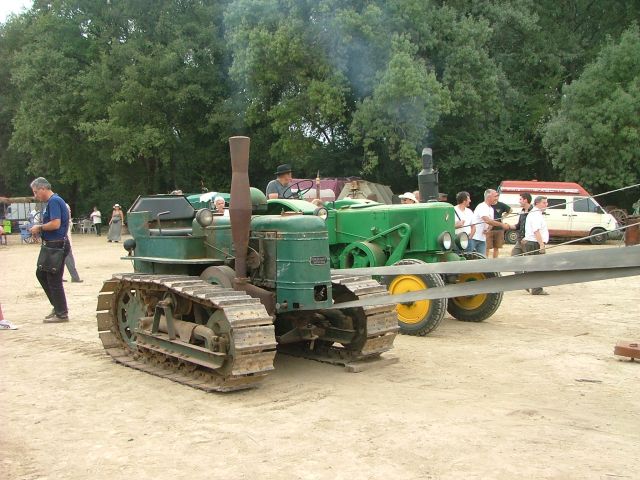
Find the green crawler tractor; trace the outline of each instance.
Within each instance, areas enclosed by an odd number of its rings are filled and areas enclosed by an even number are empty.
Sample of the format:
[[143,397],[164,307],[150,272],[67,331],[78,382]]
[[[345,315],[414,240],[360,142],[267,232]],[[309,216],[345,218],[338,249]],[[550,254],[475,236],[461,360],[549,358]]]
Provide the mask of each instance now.
[[134,273],[117,274],[105,282],[98,298],[97,319],[100,338],[106,350],[118,363],[208,391],[231,391],[255,386],[272,370],[276,351],[339,364],[356,364],[377,359],[392,347],[398,328],[393,304],[341,309],[335,304],[387,295],[386,288],[374,279],[331,274],[329,238],[325,219],[317,215],[300,215],[294,212],[270,215],[265,195],[249,187],[248,176],[249,138],[233,137],[230,141],[233,174],[229,215],[216,214],[207,208],[197,210],[181,195],[140,196],[128,212],[128,226],[133,238],[123,243],[134,266]]

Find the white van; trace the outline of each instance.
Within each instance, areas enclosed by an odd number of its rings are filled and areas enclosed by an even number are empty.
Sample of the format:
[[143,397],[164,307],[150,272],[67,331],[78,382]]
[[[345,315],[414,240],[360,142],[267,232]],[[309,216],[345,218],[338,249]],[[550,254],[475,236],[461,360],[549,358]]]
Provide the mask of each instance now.
[[[517,214],[521,209],[519,202],[520,193],[529,192],[533,200],[537,196],[541,195],[548,198],[548,207],[545,213],[546,221],[551,237],[574,238],[596,235],[589,240],[593,244],[602,244],[608,239],[621,238],[621,233],[617,230],[618,226],[614,217],[606,212],[580,184],[567,182],[517,181],[503,181],[498,188],[499,200],[511,207],[512,213],[504,222],[511,224],[517,223],[518,218]],[[510,243],[515,243],[516,237],[516,231],[506,231],[505,240]]]

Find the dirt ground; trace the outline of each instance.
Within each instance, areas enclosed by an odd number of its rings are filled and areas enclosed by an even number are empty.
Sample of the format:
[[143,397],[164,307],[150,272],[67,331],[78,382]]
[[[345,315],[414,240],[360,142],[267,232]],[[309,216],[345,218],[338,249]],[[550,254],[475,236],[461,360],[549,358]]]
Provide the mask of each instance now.
[[[506,293],[499,312],[482,324],[467,324],[447,317],[438,330],[426,338],[398,336],[392,354],[400,359],[397,364],[354,374],[335,366],[277,355],[274,371],[258,389],[233,394],[209,394],[115,364],[104,352],[96,334],[95,309],[98,289],[112,273],[132,270],[129,263],[118,259],[125,250],[92,235],[75,235],[73,249],[83,284],[65,283],[71,320],[68,324],[44,325],[41,318],[51,310],[34,274],[38,246],[19,245],[19,236],[13,235],[8,247],[0,246],[0,299],[5,318],[20,326],[18,331],[0,331],[0,478],[5,479],[255,479],[599,479],[640,478],[640,363],[616,359],[612,351],[617,340],[640,340],[639,313],[640,277],[549,288],[550,296],[535,298],[523,292]],[[548,254],[564,250],[599,248],[586,245],[553,249]]]

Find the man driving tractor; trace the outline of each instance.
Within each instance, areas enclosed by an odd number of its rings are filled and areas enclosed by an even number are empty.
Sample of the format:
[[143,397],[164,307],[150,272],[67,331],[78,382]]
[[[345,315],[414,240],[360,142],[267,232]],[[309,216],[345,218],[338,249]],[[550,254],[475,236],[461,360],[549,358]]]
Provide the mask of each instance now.
[[275,173],[276,179],[270,181],[267,186],[265,192],[268,199],[285,198],[283,194],[289,187],[292,177],[292,170],[290,164],[283,164],[278,166]]

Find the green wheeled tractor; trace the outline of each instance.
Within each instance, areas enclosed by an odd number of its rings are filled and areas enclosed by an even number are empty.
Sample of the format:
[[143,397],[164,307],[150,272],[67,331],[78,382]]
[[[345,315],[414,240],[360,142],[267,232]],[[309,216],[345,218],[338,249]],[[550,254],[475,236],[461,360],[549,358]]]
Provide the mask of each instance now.
[[230,141],[233,174],[229,215],[216,214],[206,207],[196,211],[186,198],[180,195],[140,196],[128,212],[128,226],[133,238],[124,243],[134,267],[134,273],[117,274],[105,282],[99,295],[97,320],[100,338],[107,352],[119,363],[207,391],[231,391],[255,386],[272,370],[276,351],[341,364],[351,364],[375,359],[392,348],[398,328],[393,304],[340,309],[336,304],[387,295],[386,288],[371,278],[331,275],[329,236],[325,220],[319,216],[289,212],[269,214],[265,195],[249,186],[248,176],[249,138],[233,137]]
[[[332,268],[342,270],[357,268],[412,265],[432,263],[465,261],[485,258],[478,253],[459,253],[466,248],[468,239],[465,233],[455,236],[453,207],[448,203],[434,202],[400,205],[387,205],[365,200],[341,200],[318,207],[306,201],[291,199],[273,199],[268,201],[268,208],[271,214],[278,212],[297,212],[312,216],[326,217]],[[481,322],[493,315],[502,302],[502,292],[443,298],[396,304],[396,312],[401,333],[422,336],[434,331],[443,319],[447,311],[458,320],[472,322]],[[383,276],[379,279],[392,295],[497,277],[500,273],[490,272],[447,274],[430,273]]]
[[[306,184],[291,186],[291,198],[268,200],[269,213],[293,212],[326,217],[329,239],[331,264],[334,269],[413,265],[418,264],[465,261],[485,258],[478,253],[461,253],[467,248],[468,238],[465,233],[455,235],[455,212],[452,204],[436,201],[438,194],[437,172],[433,170],[431,149],[424,149],[422,158],[424,167],[418,178],[421,189],[421,197],[429,201],[422,204],[388,205],[367,200],[347,199],[327,203],[323,209],[308,202],[295,199],[295,194],[311,187]],[[498,292],[450,298],[431,299],[398,304],[396,309],[400,331],[406,334],[423,336],[436,329],[447,311],[458,320],[472,322],[481,322],[493,315],[502,302],[502,292]],[[500,273],[490,272],[443,274],[433,273],[384,276],[380,278],[392,295],[497,277]]]

